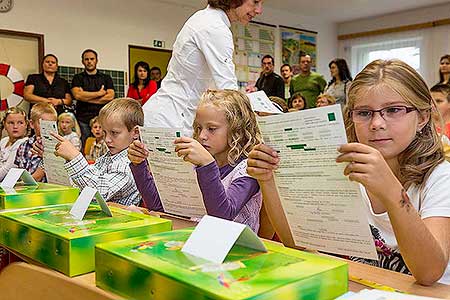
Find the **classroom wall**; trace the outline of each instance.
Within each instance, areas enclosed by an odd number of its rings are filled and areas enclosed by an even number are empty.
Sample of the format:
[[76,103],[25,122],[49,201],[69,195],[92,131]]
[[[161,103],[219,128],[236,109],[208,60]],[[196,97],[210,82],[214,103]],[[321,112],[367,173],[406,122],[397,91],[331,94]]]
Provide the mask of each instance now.
[[[177,34],[187,18],[196,10],[205,6],[206,1],[199,1],[199,6],[173,4],[169,1],[143,0],[124,1],[120,0],[43,0],[39,1],[16,1],[13,10],[0,16],[0,28],[5,29],[45,34],[45,53],[54,53],[59,57],[60,65],[81,66],[80,57],[81,52],[87,48],[93,48],[99,52],[99,68],[128,70],[128,44],[152,47],[153,39],[164,40],[166,49],[171,49]],[[328,63],[337,53],[336,24],[325,22],[284,11],[265,8],[264,15],[257,20],[264,22],[308,29],[318,31],[318,71],[328,76]],[[132,2],[134,7],[129,7]],[[278,53],[280,52],[277,44]]]
[[346,34],[370,31],[379,29],[396,27],[415,24],[428,22],[442,19],[446,19],[450,17],[450,3],[407,11],[401,13],[389,14],[383,16],[361,19],[337,24],[337,31],[339,35]]

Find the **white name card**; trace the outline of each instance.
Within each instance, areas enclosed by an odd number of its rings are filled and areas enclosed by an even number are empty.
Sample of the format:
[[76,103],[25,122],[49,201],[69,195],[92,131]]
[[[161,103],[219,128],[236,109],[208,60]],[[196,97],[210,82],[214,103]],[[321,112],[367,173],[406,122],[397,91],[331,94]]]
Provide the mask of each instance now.
[[82,220],[90,204],[94,198],[100,206],[103,212],[108,216],[112,217],[112,213],[109,208],[105,201],[98,191],[91,187],[85,187],[82,191],[70,210],[70,214],[77,220]]

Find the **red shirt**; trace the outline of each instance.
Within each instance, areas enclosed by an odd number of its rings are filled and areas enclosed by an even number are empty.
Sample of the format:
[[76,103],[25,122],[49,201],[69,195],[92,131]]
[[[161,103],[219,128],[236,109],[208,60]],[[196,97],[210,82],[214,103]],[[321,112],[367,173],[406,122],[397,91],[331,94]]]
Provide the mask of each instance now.
[[157,85],[156,81],[152,80],[150,80],[148,85],[145,87],[140,91],[137,89],[132,85],[130,85],[128,90],[127,97],[132,98],[137,100],[142,99],[142,100],[141,104],[144,105],[149,98],[157,91]]

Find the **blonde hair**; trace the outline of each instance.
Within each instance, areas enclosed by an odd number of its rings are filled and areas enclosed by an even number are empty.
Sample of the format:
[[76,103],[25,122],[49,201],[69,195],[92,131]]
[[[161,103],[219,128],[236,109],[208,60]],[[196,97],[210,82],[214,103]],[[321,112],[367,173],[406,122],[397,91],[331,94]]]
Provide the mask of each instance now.
[[320,94],[316,99],[316,104],[317,102],[317,100],[321,98],[326,98],[328,103],[328,105],[332,105],[336,104],[336,100],[334,96],[324,93]]
[[54,115],[55,119],[57,118],[57,113],[55,109],[52,105],[48,103],[41,102],[33,105],[31,109],[30,116],[31,121],[35,122],[40,119],[43,114],[50,114]]
[[[257,124],[256,117],[250,105],[250,101],[246,95],[241,92],[233,90],[208,90],[202,95],[199,103],[199,107],[203,105],[212,105],[224,112],[228,125],[228,145],[230,149],[227,156],[230,165],[235,165],[236,161],[242,156],[247,157],[252,148],[262,141],[260,132]],[[195,119],[193,125],[194,129],[193,137],[198,140],[200,133]]]
[[89,124],[90,127],[92,127],[96,122],[99,123],[98,118],[98,116],[93,117],[95,118],[90,119]]
[[81,135],[81,131],[78,123],[76,118],[73,113],[69,112],[63,112],[65,113],[61,113],[58,117],[58,130],[60,134],[60,135],[64,135],[61,129],[60,124],[61,120],[66,117],[69,117],[72,121],[73,125],[72,126],[72,132],[74,128],[75,130],[75,131],[79,138]]
[[130,132],[136,125],[143,126],[144,124],[144,116],[142,108],[140,103],[134,99],[128,98],[118,98],[113,100],[108,103],[100,110],[98,118],[99,123],[103,128],[103,123],[106,119],[115,118],[119,118],[127,128]]
[[[430,114],[431,111],[436,108],[436,104],[432,98],[426,84],[420,75],[411,67],[405,63],[399,60],[376,60],[365,67],[356,77],[352,83],[348,93],[348,101],[344,111],[345,117],[345,123],[349,142],[358,142],[354,126],[350,114],[358,99],[362,97],[371,90],[381,86],[387,87],[401,96],[405,102],[417,109],[420,114]],[[416,184],[423,188],[425,182],[435,167],[444,160],[444,155],[440,138],[430,117],[426,124],[409,145],[399,156],[398,160],[400,167],[400,177],[399,179],[406,189],[412,184]]]
[[8,108],[2,121],[3,125],[6,123],[6,120],[9,115],[14,114],[19,114],[24,116],[24,119],[27,124],[27,120],[28,122],[27,114],[22,108],[15,106],[16,107],[12,107]]

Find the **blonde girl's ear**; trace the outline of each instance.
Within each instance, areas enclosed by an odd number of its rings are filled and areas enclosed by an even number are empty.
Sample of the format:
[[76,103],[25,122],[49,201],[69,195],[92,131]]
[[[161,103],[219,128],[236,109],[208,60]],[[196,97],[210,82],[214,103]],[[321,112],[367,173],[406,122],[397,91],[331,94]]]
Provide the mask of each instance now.
[[425,110],[427,111],[422,111],[418,113],[418,119],[417,132],[421,132],[424,127],[426,126],[429,121],[431,116],[431,111],[429,110]]

